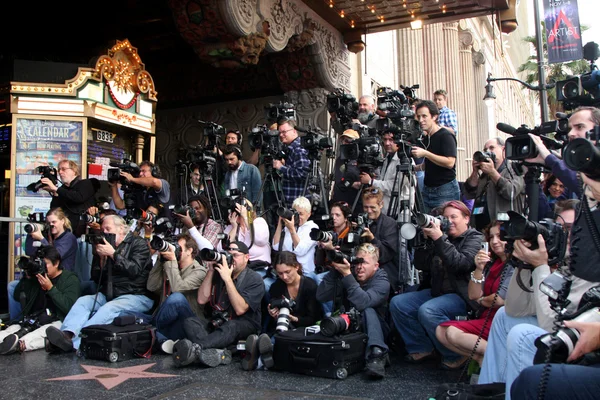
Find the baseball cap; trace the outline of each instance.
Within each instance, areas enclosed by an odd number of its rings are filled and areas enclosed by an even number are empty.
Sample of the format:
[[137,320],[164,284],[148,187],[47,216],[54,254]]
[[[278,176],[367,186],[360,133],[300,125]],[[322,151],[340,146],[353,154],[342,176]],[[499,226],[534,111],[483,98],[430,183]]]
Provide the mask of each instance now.
[[348,129],[343,132],[342,136],[344,136],[348,137],[352,139],[359,139],[360,136],[359,136],[358,132],[352,129]]
[[[235,241],[230,243],[230,250],[237,250],[239,252],[245,254],[249,254],[249,250],[246,244],[240,241]],[[233,249],[231,247],[231,245],[233,245],[235,244],[237,248]]]

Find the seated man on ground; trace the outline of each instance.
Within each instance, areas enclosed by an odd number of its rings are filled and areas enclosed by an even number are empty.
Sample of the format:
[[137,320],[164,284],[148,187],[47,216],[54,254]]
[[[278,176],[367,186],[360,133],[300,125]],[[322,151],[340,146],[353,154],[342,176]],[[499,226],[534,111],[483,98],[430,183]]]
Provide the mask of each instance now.
[[146,312],[151,309],[153,302],[147,295],[146,285],[149,272],[152,267],[148,243],[142,238],[128,232],[128,227],[124,219],[116,215],[109,215],[102,220],[102,229],[105,236],[104,243],[94,245],[96,254],[92,270],[92,276],[100,288],[97,296],[91,295],[80,297],[66,316],[60,330],[53,326],[49,327],[46,332],[51,346],[46,347],[48,351],[71,351],[79,348],[80,342],[79,334],[82,328],[90,325],[109,324],[125,310],[133,312]]

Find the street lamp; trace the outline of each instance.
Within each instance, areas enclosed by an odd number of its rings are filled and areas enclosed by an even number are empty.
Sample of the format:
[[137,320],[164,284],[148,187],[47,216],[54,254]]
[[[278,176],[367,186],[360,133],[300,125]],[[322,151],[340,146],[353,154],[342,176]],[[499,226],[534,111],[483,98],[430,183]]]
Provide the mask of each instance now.
[[486,80],[487,84],[485,88],[486,92],[485,93],[484,101],[492,100],[496,99],[496,95],[494,94],[494,90],[492,82],[508,80],[506,81],[514,81],[518,82],[529,89],[535,91],[542,92],[540,96],[546,96],[545,92],[549,89],[555,88],[555,83],[549,83],[542,86],[535,86],[515,78],[493,78],[490,71]]

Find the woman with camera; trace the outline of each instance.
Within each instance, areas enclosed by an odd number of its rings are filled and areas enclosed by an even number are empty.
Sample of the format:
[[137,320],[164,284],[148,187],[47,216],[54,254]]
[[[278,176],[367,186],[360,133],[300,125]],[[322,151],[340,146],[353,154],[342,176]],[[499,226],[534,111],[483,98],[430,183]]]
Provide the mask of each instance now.
[[269,319],[266,332],[259,336],[252,334],[246,340],[246,357],[242,365],[245,370],[251,370],[257,368],[259,352],[263,358],[263,362],[267,368],[273,367],[273,361],[271,351],[271,336],[278,332],[286,331],[290,329],[314,325],[322,318],[321,305],[316,299],[317,286],[314,280],[303,275],[302,267],[294,253],[287,251],[282,251],[279,255],[275,270],[279,278],[274,282],[269,291],[271,301],[268,306]]
[[475,271],[471,272],[471,276],[468,286],[469,299],[477,301],[482,307],[476,318],[465,321],[447,321],[439,325],[436,330],[436,338],[447,348],[465,357],[452,364],[446,364],[450,367],[459,367],[471,353],[476,343],[478,344],[472,358],[481,365],[486,347],[491,324],[496,311],[503,305],[509,283],[514,270],[511,265],[506,263],[508,256],[505,252],[506,242],[500,239],[500,232],[501,222],[495,220],[483,231],[491,249],[491,256],[486,249],[480,250],[475,257]]
[[278,224],[273,239],[273,249],[279,251],[290,251],[296,255],[298,262],[302,265],[304,275],[310,277],[315,278],[315,268],[314,259],[317,242],[310,238],[310,233],[313,228],[319,229],[316,223],[309,219],[311,215],[312,208],[309,200],[305,197],[297,197],[291,206],[297,215],[291,215],[290,219],[280,216]]
[[40,247],[37,256],[29,258],[23,266],[26,274],[15,287],[14,300],[23,303],[23,317],[22,322],[12,324],[0,334],[0,354],[10,354],[18,351],[23,352],[43,348],[46,335],[46,330],[50,325],[58,328],[62,325],[62,321],[80,295],[80,282],[77,276],[71,271],[63,270],[60,253],[52,246]]
[[483,235],[469,226],[471,213],[463,202],[454,200],[444,203],[441,207],[444,219],[448,221],[443,232],[439,218],[430,217],[434,221],[420,228],[429,245],[415,250],[414,259],[415,268],[424,271],[419,290],[397,295],[390,300],[390,311],[394,324],[404,341],[408,354],[404,360],[410,363],[419,363],[435,357],[436,350],[442,355],[441,369],[455,368],[456,363],[460,361],[461,356],[443,345],[436,337],[436,328],[442,323],[460,316],[466,316],[469,309],[477,310],[482,306],[475,301],[469,299],[468,289],[471,271],[475,269],[474,259],[481,246]]

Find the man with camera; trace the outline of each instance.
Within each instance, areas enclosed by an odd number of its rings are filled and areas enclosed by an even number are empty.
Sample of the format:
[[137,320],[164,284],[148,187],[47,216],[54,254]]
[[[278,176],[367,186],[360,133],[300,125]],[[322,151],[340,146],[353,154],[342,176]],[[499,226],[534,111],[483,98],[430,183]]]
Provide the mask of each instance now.
[[[383,194],[383,211],[389,215],[390,213],[389,206],[393,188],[399,193],[399,201],[409,198],[410,181],[401,182],[402,175],[398,174],[397,167],[400,161],[397,153],[399,148],[394,139],[394,134],[391,132],[384,132],[382,136],[383,145],[387,155],[378,175],[379,180],[370,175],[365,172],[361,173],[360,178],[361,184],[380,189]],[[401,188],[398,187],[403,183]],[[396,187],[393,186],[395,182]]]
[[185,338],[185,334],[183,330],[183,321],[189,317],[196,316],[202,316],[204,312],[204,307],[197,303],[197,292],[207,273],[207,267],[199,263],[196,258],[199,252],[198,246],[189,234],[180,234],[177,238],[176,245],[170,244],[167,251],[160,252],[160,258],[149,273],[147,284],[147,289],[160,297],[160,304],[152,319],[152,323],[157,329],[157,337],[164,352],[171,354],[173,341]]
[[[540,336],[552,331],[558,317],[543,286],[548,277],[563,276],[558,272],[552,275],[552,268],[548,265],[549,257],[546,243],[541,234],[533,239],[535,247],[531,241],[520,239],[514,241],[513,258],[527,264],[529,269],[519,269],[513,275],[509,284],[504,307],[499,309],[493,320],[479,378],[479,383],[506,382],[507,398],[510,398],[509,391],[514,380],[525,367],[533,365],[536,352],[535,340]],[[570,313],[577,310],[582,295],[598,284],[572,276],[570,280],[570,290],[559,287],[554,288],[560,297],[564,296],[569,302],[565,310]],[[574,221],[575,214],[566,201],[564,208],[559,201],[556,221],[568,228]],[[561,270],[569,271],[569,267],[562,265]],[[571,252],[577,252],[576,245],[571,248]],[[575,242],[571,237],[571,243]]]
[[242,152],[241,147],[231,144],[226,146],[223,155],[227,166],[227,170],[225,174],[224,185],[225,190],[238,189],[245,192],[247,197],[253,204],[257,201],[261,185],[261,176],[257,167],[247,163],[242,160]]
[[425,158],[424,162],[416,166],[416,170],[425,170],[424,185],[421,192],[426,213],[449,200],[460,200],[460,191],[456,176],[456,170],[457,144],[455,135],[438,124],[439,110],[433,102],[427,100],[419,102],[416,106],[416,116],[421,128],[428,137],[426,148],[412,146],[412,156],[416,158]]
[[42,188],[52,195],[52,199],[49,208],[62,208],[70,221],[73,234],[78,237],[85,232],[85,223],[80,219],[80,215],[95,203],[95,195],[99,187],[98,181],[89,179],[81,179],[79,167],[74,161],[68,160],[61,160],[58,165],[58,174],[62,184],[59,188],[53,183],[51,179],[45,177],[41,178]]
[[[356,205],[353,209],[353,213],[357,214],[362,212],[362,201],[360,191],[362,184],[360,180],[360,171],[355,160],[344,160],[338,155],[335,161],[334,172],[334,183],[331,202],[338,202],[342,201],[347,203],[352,207],[357,199]],[[359,133],[352,129],[346,129],[340,137],[340,145],[346,145],[351,144],[360,138]]]
[[251,335],[259,332],[261,328],[261,301],[265,291],[261,276],[256,272],[248,268],[249,255],[248,247],[242,242],[237,241],[230,244],[227,256],[221,253],[221,262],[217,264],[209,263],[207,274],[198,291],[197,302],[202,305],[211,304],[212,320],[208,322],[199,317],[192,317],[185,320],[184,329],[186,338],[177,342],[173,349],[173,359],[176,366],[181,367],[196,363],[212,367],[231,362],[231,353],[227,350],[221,350]]
[[58,328],[80,294],[80,282],[76,275],[70,271],[63,270],[60,253],[52,246],[39,247],[35,257],[29,258],[25,257],[19,262],[25,271],[25,275],[19,282],[15,289],[14,300],[22,302],[23,316],[21,321],[10,325],[0,333],[0,354],[10,354],[17,351],[23,352],[43,348],[46,335],[46,329],[51,326]]
[[521,213],[525,203],[525,183],[523,177],[515,171],[512,162],[504,158],[504,142],[502,138],[498,137],[485,142],[483,153],[479,151],[474,154],[472,163],[473,171],[464,184],[465,195],[467,199],[475,199],[473,210],[473,217],[470,225],[480,231],[492,221],[498,219],[498,213],[505,213],[510,210]]
[[[161,178],[160,167],[149,161],[144,161],[139,165],[140,171],[138,177],[134,177],[131,173],[121,170],[120,175],[130,183],[142,186],[143,190],[134,190],[137,207],[145,209],[154,199],[163,204],[167,210],[170,199],[170,186],[168,182]],[[118,191],[117,184],[110,184],[113,198],[116,208],[119,210],[127,208],[125,203]]]
[[153,300],[146,296],[147,292],[146,285],[149,272],[152,267],[149,246],[145,240],[130,233],[126,222],[120,217],[116,215],[104,216],[102,223],[103,242],[95,245],[95,255],[92,268],[92,276],[99,286],[99,292],[95,295],[91,295],[80,297],[65,318],[60,330],[55,327],[49,327],[47,333],[50,344],[47,351],[56,351],[61,350],[67,352],[79,348],[80,340],[79,333],[83,327],[98,324],[109,324],[124,311],[130,311],[134,313],[145,313],[153,306]]
[[[367,375],[374,378],[383,378],[385,374],[385,367],[388,362],[388,347],[385,341],[389,328],[386,321],[387,303],[390,287],[386,272],[379,268],[380,257],[378,248],[372,244],[362,243],[356,250],[355,258],[352,264],[345,257],[342,263],[331,263],[336,272],[327,274],[317,288],[317,300],[324,302],[334,299],[334,304],[339,304],[338,300],[342,300],[342,304],[347,312],[353,307],[361,313],[363,331],[369,336],[365,355]],[[336,288],[343,289],[343,294],[336,292]]]
[[278,122],[279,136],[281,143],[288,146],[287,156],[285,160],[273,160],[273,168],[277,169],[282,177],[282,188],[285,199],[285,205],[291,205],[296,198],[304,195],[304,188],[311,164],[311,162],[308,156],[308,151],[301,146],[301,141],[295,128],[296,124],[295,120],[291,119],[283,119]]
[[[577,178],[577,173],[567,167],[564,160],[560,159],[548,150],[539,136],[531,134],[529,135],[537,148],[537,155],[535,158],[525,160],[525,161],[544,165],[552,170],[552,172],[567,188],[581,197],[581,193]],[[594,126],[600,125],[600,109],[588,106],[582,106],[575,109],[571,114],[568,121],[570,129],[568,133],[568,140],[571,141],[576,138],[586,138],[588,132],[594,129]]]
[[197,243],[200,250],[209,247],[216,248],[219,241],[219,236],[222,232],[222,228],[220,224],[215,221],[211,218],[211,207],[210,200],[204,195],[199,195],[191,197],[185,210],[186,214],[173,213],[176,217],[180,219],[183,225],[188,231],[188,232]]

